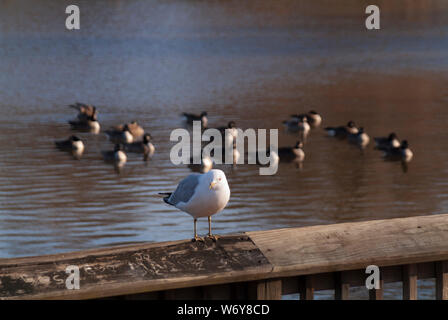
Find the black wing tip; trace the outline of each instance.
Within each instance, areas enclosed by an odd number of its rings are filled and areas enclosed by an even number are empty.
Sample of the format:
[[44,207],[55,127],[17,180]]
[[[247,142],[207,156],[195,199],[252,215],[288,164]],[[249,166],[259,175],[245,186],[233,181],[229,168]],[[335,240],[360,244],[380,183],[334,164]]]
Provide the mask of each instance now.
[[170,197],[172,193],[157,193],[160,195],[164,195],[165,197],[163,198],[164,202],[170,205],[172,205],[169,201],[169,197]]

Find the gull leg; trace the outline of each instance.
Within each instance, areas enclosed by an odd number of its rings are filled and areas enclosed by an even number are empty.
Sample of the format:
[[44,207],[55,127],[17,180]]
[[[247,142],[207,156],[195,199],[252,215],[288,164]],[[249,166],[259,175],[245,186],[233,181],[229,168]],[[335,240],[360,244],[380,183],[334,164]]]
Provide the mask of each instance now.
[[209,233],[207,237],[212,240],[216,242],[218,240],[218,236],[214,235],[212,235],[211,230],[211,216],[208,216],[209,229]]
[[194,242],[199,241],[203,242],[204,240],[204,239],[198,236],[197,233],[197,227],[196,229],[197,220],[198,219],[194,218],[194,238],[191,240]]

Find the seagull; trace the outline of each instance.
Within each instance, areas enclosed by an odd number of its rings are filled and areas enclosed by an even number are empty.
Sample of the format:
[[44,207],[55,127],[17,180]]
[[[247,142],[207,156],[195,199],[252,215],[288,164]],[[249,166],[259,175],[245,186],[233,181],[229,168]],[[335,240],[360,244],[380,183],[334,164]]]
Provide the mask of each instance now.
[[143,141],[139,141],[127,144],[124,145],[124,149],[129,152],[139,153],[143,153],[145,161],[151,158],[153,155],[155,151],[155,147],[154,146],[150,141],[152,138],[150,134],[146,133],[143,137]]
[[86,120],[72,120],[67,122],[71,125],[71,128],[76,130],[92,132],[92,133],[97,134],[100,132],[100,125],[98,121],[97,120],[97,114],[95,113],[92,115],[87,117]]
[[199,115],[188,113],[182,113],[182,115],[185,119],[186,122],[191,124],[194,121],[201,121],[201,124],[203,128],[206,128],[207,126],[208,121],[207,116],[207,112],[204,111]]
[[79,159],[82,155],[84,151],[85,147],[83,142],[79,137],[72,135],[72,136],[67,139],[68,140],[63,140],[55,141],[55,144],[58,149],[63,151],[67,151],[71,153],[76,159]]
[[343,139],[347,137],[349,133],[350,134],[354,134],[358,133],[358,129],[353,121],[349,121],[346,126],[332,127],[326,127],[325,129],[327,132],[329,136],[335,137]]
[[219,212],[225,208],[230,198],[230,189],[225,175],[223,171],[218,169],[215,169],[203,174],[194,173],[189,175],[181,181],[174,192],[170,193],[158,193],[166,196],[162,199],[167,203],[191,215],[194,219],[194,237],[191,241],[204,241],[204,239],[198,236],[196,230],[197,219],[201,217],[208,217],[209,229],[208,238],[216,241],[217,237],[211,234],[211,216]]
[[400,142],[397,137],[396,133],[392,132],[386,137],[374,137],[375,144],[376,146],[375,147],[376,149],[386,151],[393,148],[397,148],[400,147]]

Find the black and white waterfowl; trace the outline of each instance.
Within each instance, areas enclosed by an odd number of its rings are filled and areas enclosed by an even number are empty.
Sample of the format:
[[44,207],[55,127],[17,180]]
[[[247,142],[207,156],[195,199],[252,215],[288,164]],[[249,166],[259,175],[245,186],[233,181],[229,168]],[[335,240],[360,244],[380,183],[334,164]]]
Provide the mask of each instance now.
[[368,144],[370,142],[370,138],[365,132],[363,127],[360,127],[357,133],[349,133],[348,136],[348,141],[351,143],[355,144],[359,147],[361,148],[365,148]]
[[101,151],[104,161],[109,163],[113,163],[115,166],[120,167],[124,166],[127,160],[127,157],[124,151],[123,152],[123,147],[119,144],[115,144],[114,149],[113,151]]
[[145,132],[143,128],[136,122],[138,121],[132,121],[132,122],[124,124],[121,124],[113,127],[112,130],[115,131],[119,132],[120,131],[124,131],[126,125],[129,131],[132,135],[134,139],[137,139],[143,136]]
[[63,140],[55,141],[55,144],[58,149],[62,151],[66,151],[71,153],[75,158],[79,159],[82,155],[84,151],[85,147],[83,141],[78,137],[74,135],[71,136],[71,137],[66,140]]
[[350,134],[354,134],[358,133],[358,129],[355,124],[354,121],[349,121],[346,126],[332,127],[326,127],[325,129],[327,132],[329,136],[335,137],[343,139],[347,137]]
[[229,121],[227,126],[225,127],[219,127],[217,128],[220,132],[223,137],[224,137],[223,142],[223,148],[224,146],[228,146],[230,147],[235,142],[238,135],[238,130],[234,121]]
[[291,115],[291,118],[282,122],[285,126],[288,131],[298,131],[298,124],[300,120],[299,121],[300,116],[298,115]]
[[96,116],[98,112],[95,106],[89,105],[82,103],[77,102],[74,104],[69,105],[69,107],[73,108],[79,111],[77,116],[78,120],[82,121],[86,121],[91,117],[94,115]]
[[145,133],[142,141],[138,141],[127,144],[124,145],[124,149],[129,152],[138,153],[140,153],[144,155],[144,159],[145,161],[151,158],[153,155],[155,151],[155,147],[154,146],[151,142],[152,137],[149,133]]
[[100,131],[100,125],[97,119],[97,116],[95,112],[94,114],[90,116],[85,120],[72,120],[67,122],[71,125],[71,128],[75,130],[91,132],[91,133],[98,134]]
[[320,114],[313,110],[310,110],[306,115],[308,122],[311,126],[311,127],[315,128],[319,126],[322,122],[322,118]]
[[374,137],[375,145],[375,149],[386,151],[393,148],[397,148],[400,147],[400,142],[396,134],[397,133],[392,132],[386,137]]
[[190,158],[190,164],[187,166],[194,172],[196,172],[205,173],[209,171],[213,168],[213,163],[212,159],[208,156],[201,156],[201,160],[200,164],[197,164],[193,163],[194,161],[193,157]]
[[115,128],[108,130],[105,131],[105,133],[108,137],[111,142],[115,144],[129,144],[133,142],[134,138],[129,129],[128,124],[124,125],[123,130],[118,130]]
[[203,111],[202,113],[198,115],[190,113],[182,113],[182,115],[187,123],[192,124],[193,121],[201,121],[202,128],[206,128],[208,123],[207,112]]
[[393,161],[401,161],[405,163],[407,163],[411,161],[413,157],[413,152],[410,150],[409,145],[407,140],[403,140],[401,143],[400,147],[396,147],[386,150],[385,150],[383,155],[386,160]]
[[282,147],[278,149],[278,154],[280,161],[284,161],[288,162],[292,161],[303,162],[305,158],[305,154],[303,150],[303,144],[301,141],[297,141],[297,142],[294,147]]

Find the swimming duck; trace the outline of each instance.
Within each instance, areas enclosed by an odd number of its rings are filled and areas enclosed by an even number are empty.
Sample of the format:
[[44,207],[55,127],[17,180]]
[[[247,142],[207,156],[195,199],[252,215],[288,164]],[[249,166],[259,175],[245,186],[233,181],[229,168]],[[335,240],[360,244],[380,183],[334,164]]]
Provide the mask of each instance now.
[[67,122],[71,125],[71,128],[76,130],[83,131],[92,132],[90,133],[98,134],[100,131],[100,125],[97,119],[97,116],[95,112],[94,114],[90,116],[85,120],[72,120]]
[[150,142],[152,137],[149,133],[145,133],[143,137],[143,141],[139,141],[127,144],[124,145],[125,150],[129,152],[140,153],[144,154],[144,159],[145,161],[152,157],[155,151],[155,149],[154,145]]
[[384,155],[383,155],[386,160],[395,161],[401,161],[405,163],[407,163],[411,161],[413,157],[413,152],[410,150],[409,145],[407,140],[403,140],[401,143],[400,147],[395,147],[388,150],[384,151]]
[[129,144],[133,142],[134,138],[129,129],[128,124],[124,125],[123,130],[115,130],[117,129],[106,130],[105,133],[108,137],[111,142],[117,144]]
[[364,128],[362,127],[360,127],[357,133],[349,133],[348,136],[348,141],[359,146],[361,148],[365,148],[368,144],[370,140],[369,136],[364,132]]
[[307,136],[310,130],[310,126],[308,122],[308,119],[306,115],[301,115],[299,119],[298,125],[298,129],[301,134],[305,137]]
[[186,122],[190,124],[194,121],[201,121],[202,128],[206,128],[208,123],[207,114],[208,113],[204,111],[199,115],[188,113],[182,113],[182,115],[185,119]]
[[396,148],[400,147],[400,142],[398,139],[397,135],[393,132],[391,133],[390,133],[388,137],[374,137],[375,145],[377,146],[374,148],[381,150],[386,151],[392,148]]
[[143,136],[144,134],[144,129],[136,122],[138,121],[132,121],[132,122],[115,126],[112,129],[115,131],[124,131],[126,125],[129,131],[132,135],[134,139],[137,139]]
[[75,158],[79,159],[82,155],[84,151],[85,147],[84,144],[80,138],[74,135],[71,136],[71,137],[66,140],[63,140],[55,141],[55,144],[58,149],[63,151],[67,151],[71,153]]
[[350,134],[354,134],[358,133],[358,129],[353,121],[349,121],[346,126],[332,127],[326,127],[325,129],[327,132],[329,136],[336,137],[343,139],[347,137],[349,133]]
[[123,166],[126,162],[127,161],[127,157],[124,151],[123,152],[123,147],[119,144],[115,144],[114,149],[113,151],[102,151],[103,158],[105,162],[113,163],[117,166],[119,167]]
[[280,161],[292,161],[303,162],[305,158],[305,154],[302,148],[303,148],[303,144],[301,141],[297,141],[297,142],[294,147],[283,147],[278,149],[278,154]]

